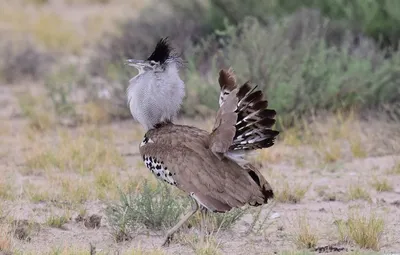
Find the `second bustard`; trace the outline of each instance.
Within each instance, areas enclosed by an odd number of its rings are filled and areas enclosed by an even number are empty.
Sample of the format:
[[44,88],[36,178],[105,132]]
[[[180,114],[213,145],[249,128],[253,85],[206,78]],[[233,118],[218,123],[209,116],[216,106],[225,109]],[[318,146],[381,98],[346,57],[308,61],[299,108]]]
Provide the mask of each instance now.
[[184,82],[179,78],[178,70],[182,61],[174,52],[166,39],[161,39],[157,44],[154,51],[147,60],[128,60],[128,63],[139,70],[138,75],[131,79],[127,90],[128,104],[133,117],[139,121],[146,131],[144,138],[139,147],[140,153],[147,168],[158,178],[186,192],[195,202],[191,211],[186,214],[178,224],[169,231],[164,244],[168,244],[173,234],[199,209],[222,213],[247,204],[257,206],[267,203],[273,196],[272,188],[258,170],[244,158],[246,152],[273,146],[275,138],[279,132],[271,129],[275,122],[275,110],[267,109],[268,103],[263,97],[263,93],[247,82],[238,88],[233,73],[229,70],[221,70],[219,74],[219,83],[221,90],[219,101],[220,107],[217,113],[213,130],[209,132],[191,126],[177,125],[172,123],[179,109],[185,94]]

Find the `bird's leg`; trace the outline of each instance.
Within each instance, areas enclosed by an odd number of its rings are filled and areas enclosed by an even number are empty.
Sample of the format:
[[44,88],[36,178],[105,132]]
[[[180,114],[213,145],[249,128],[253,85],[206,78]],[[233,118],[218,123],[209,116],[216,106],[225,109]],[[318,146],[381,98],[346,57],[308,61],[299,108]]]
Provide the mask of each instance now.
[[207,217],[207,209],[203,207],[200,209],[201,215],[201,238],[205,241],[207,234],[208,236]]
[[193,204],[192,202],[192,209],[188,213],[184,215],[178,223],[168,231],[164,242],[162,246],[168,246],[171,241],[174,234],[190,217],[196,213],[199,208],[197,201],[196,201],[191,197],[194,202]]

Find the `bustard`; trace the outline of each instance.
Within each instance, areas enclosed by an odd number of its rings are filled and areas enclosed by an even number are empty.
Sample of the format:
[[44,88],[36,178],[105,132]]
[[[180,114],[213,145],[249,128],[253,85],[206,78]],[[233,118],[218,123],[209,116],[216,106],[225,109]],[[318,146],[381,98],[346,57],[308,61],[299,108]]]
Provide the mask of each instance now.
[[233,72],[229,70],[221,70],[219,74],[219,82],[221,90],[219,101],[220,107],[217,113],[214,126],[211,133],[191,126],[177,125],[172,123],[179,109],[185,94],[184,82],[179,77],[178,71],[182,61],[173,51],[167,39],[163,38],[157,44],[153,53],[145,60],[127,60],[128,64],[137,68],[139,73],[130,80],[127,92],[128,104],[132,115],[144,128],[146,132],[144,138],[139,147],[140,153],[147,168],[158,178],[186,192],[194,201],[192,208],[167,234],[164,245],[168,245],[173,235],[199,208],[203,211],[224,212],[248,204],[255,206],[267,203],[273,196],[272,188],[256,167],[245,160],[244,156],[247,152],[272,146],[279,132],[271,129],[275,122],[276,111],[267,108],[268,102],[263,99],[263,93],[248,82],[241,86],[237,86]]

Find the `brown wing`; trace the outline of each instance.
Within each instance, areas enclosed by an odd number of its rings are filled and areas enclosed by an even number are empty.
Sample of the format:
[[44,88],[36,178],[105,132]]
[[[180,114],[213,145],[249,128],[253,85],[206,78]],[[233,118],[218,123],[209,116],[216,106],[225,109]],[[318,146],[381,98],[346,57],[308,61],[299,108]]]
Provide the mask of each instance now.
[[157,129],[148,133],[148,143],[140,147],[140,152],[143,157],[150,156],[163,164],[163,167],[167,168],[172,178],[172,183],[182,190],[190,194],[201,204],[212,211],[224,212],[229,210],[234,207],[240,207],[247,203],[256,203],[260,204],[264,203],[265,199],[264,195],[257,184],[247,172],[234,162],[230,160],[219,160],[206,146],[206,141],[208,138],[208,134],[202,131],[195,135],[192,134],[195,129],[190,127],[170,125],[172,126]]
[[275,123],[275,118],[276,112],[270,109],[266,109],[268,105],[268,101],[263,99],[264,95],[256,86],[252,87],[248,82],[243,85],[239,88],[236,87],[232,72],[221,70],[219,80],[221,89],[226,88],[233,88],[222,102],[220,98],[221,105],[217,115],[210,141],[210,148],[216,155],[230,151],[246,151],[260,149],[269,147],[273,145],[276,137],[280,132],[270,129]]

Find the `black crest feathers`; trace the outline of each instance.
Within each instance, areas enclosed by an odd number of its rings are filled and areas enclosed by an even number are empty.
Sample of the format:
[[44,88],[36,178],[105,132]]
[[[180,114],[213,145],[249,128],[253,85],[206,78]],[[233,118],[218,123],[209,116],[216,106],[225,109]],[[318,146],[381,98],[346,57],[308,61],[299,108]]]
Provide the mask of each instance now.
[[168,38],[169,37],[165,37],[160,39],[157,44],[154,51],[153,52],[147,60],[150,61],[152,60],[160,63],[161,64],[165,63],[166,60],[170,57],[172,49],[169,43]]

